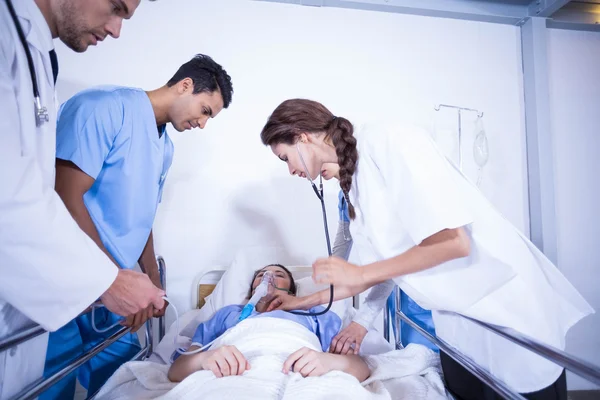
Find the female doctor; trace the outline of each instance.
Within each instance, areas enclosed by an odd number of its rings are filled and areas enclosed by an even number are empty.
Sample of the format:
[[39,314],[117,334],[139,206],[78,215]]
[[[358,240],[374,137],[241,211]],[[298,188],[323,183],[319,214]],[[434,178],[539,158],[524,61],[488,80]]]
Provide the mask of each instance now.
[[[345,118],[335,116],[319,102],[294,98],[281,103],[269,118],[261,134],[262,142],[270,147],[274,154],[287,164],[292,175],[315,179],[324,163],[333,162],[340,164],[340,186],[346,196],[352,221],[350,227],[356,250],[370,255],[369,263],[360,267],[335,257],[317,260],[313,266],[313,277],[316,282],[335,285],[336,300],[354,295],[391,279],[423,308],[432,310],[436,333],[509,386],[531,399],[566,399],[566,379],[562,368],[465,319],[445,311],[456,312],[484,322],[512,328],[557,348],[564,349],[566,332],[579,320],[594,311],[550,261],[496,210],[472,184],[446,160],[426,133],[414,128],[369,127],[355,137],[352,124]],[[442,353],[441,362],[448,388],[458,399],[494,399],[492,390]]]

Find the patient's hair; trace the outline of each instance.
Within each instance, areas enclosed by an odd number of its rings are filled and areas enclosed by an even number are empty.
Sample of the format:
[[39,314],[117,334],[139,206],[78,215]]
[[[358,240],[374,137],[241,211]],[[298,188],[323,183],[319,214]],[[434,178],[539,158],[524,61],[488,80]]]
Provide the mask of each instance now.
[[252,292],[253,290],[252,285],[258,274],[266,268],[272,266],[278,267],[284,270],[287,274],[290,279],[290,287],[288,293],[289,293],[295,296],[297,292],[297,287],[293,276],[291,272],[284,266],[280,264],[269,264],[262,268],[257,270],[254,274],[250,283],[250,286],[247,297],[249,300],[252,296]]
[[167,87],[172,87],[180,81],[186,78],[192,79],[194,86],[193,94],[220,92],[223,100],[223,107],[228,108],[232,98],[233,90],[231,78],[223,68],[210,57],[202,54],[197,54],[193,59],[182,65],[172,78],[167,83]]

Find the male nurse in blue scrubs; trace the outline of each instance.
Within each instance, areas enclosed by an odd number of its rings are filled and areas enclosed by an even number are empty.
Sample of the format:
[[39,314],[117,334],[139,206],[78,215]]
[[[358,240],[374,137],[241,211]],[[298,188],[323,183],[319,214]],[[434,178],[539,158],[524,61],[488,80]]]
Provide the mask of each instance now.
[[[222,109],[229,107],[233,91],[230,77],[223,68],[208,56],[198,55],[181,67],[165,86],[149,92],[136,88],[108,86],[90,89],[79,93],[62,105],[59,114],[57,131],[56,190],[78,224],[120,268],[131,269],[138,263],[156,286],[161,287],[153,245],[152,228],[156,211],[173,155],[173,145],[165,129],[168,122],[179,132],[198,127],[203,129],[209,119],[217,116]],[[44,375],[50,376],[78,356],[114,333],[119,326],[102,333],[95,332],[91,324],[92,313],[88,313],[77,318],[50,335]],[[136,334],[129,333],[83,365],[78,372],[79,381],[91,394],[96,392],[120,365],[127,361],[141,349]],[[74,398],[76,375],[73,373],[40,396],[42,400]],[[150,318],[163,315],[165,310],[158,310],[150,307],[122,322],[135,332]],[[94,314],[96,329],[101,330],[119,321],[119,317],[103,308],[98,308]]]

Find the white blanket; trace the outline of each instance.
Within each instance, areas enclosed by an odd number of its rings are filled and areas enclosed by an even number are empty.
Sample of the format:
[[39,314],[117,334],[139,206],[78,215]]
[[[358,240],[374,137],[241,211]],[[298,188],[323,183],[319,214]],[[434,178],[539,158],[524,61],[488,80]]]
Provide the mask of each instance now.
[[338,371],[332,371],[320,377],[303,378],[299,373],[285,374],[281,372],[283,363],[291,353],[305,346],[321,352],[318,338],[304,327],[292,321],[272,318],[256,318],[243,321],[218,339],[211,348],[216,348],[223,345],[235,345],[249,361],[251,368],[240,376],[216,378],[211,371],[198,371],[176,385],[166,378],[169,366],[151,362],[130,362],[123,365],[108,381],[98,395],[98,400],[137,399],[219,399],[224,398],[247,399],[320,399],[343,398],[380,400],[387,399],[435,400],[447,398],[439,373],[439,363],[437,355],[423,346],[411,345],[404,349],[365,358],[372,371],[371,377],[361,384],[351,375]]

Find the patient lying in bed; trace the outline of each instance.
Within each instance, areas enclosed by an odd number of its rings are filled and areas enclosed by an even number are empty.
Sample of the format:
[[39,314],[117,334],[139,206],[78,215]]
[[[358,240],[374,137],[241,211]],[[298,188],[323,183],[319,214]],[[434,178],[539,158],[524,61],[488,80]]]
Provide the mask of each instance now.
[[[359,355],[343,355],[327,353],[332,339],[339,332],[342,323],[339,317],[331,311],[319,316],[302,316],[279,310],[270,312],[265,312],[274,296],[265,296],[257,303],[256,308],[248,318],[268,317],[289,320],[298,323],[317,336],[321,344],[322,352],[303,347],[291,354],[283,364],[282,371],[286,374],[291,371],[300,373],[304,377],[320,376],[334,370],[342,371],[354,376],[361,382],[367,379],[370,374],[369,368]],[[241,352],[234,346],[223,346],[213,350],[208,350],[192,355],[183,355],[175,354],[175,360],[168,372],[168,378],[174,382],[180,382],[196,371],[209,370],[217,377],[241,375],[252,367]],[[244,305],[230,305],[221,309],[210,319],[200,324],[193,337],[190,351],[212,341],[237,324]],[[286,291],[292,295],[296,295],[296,286],[291,272],[281,265],[275,264],[264,267],[255,273],[249,289],[248,297],[249,299],[261,281],[265,271],[272,271],[275,275],[275,285],[277,289]],[[323,311],[322,307],[318,306],[308,310],[312,312]]]

